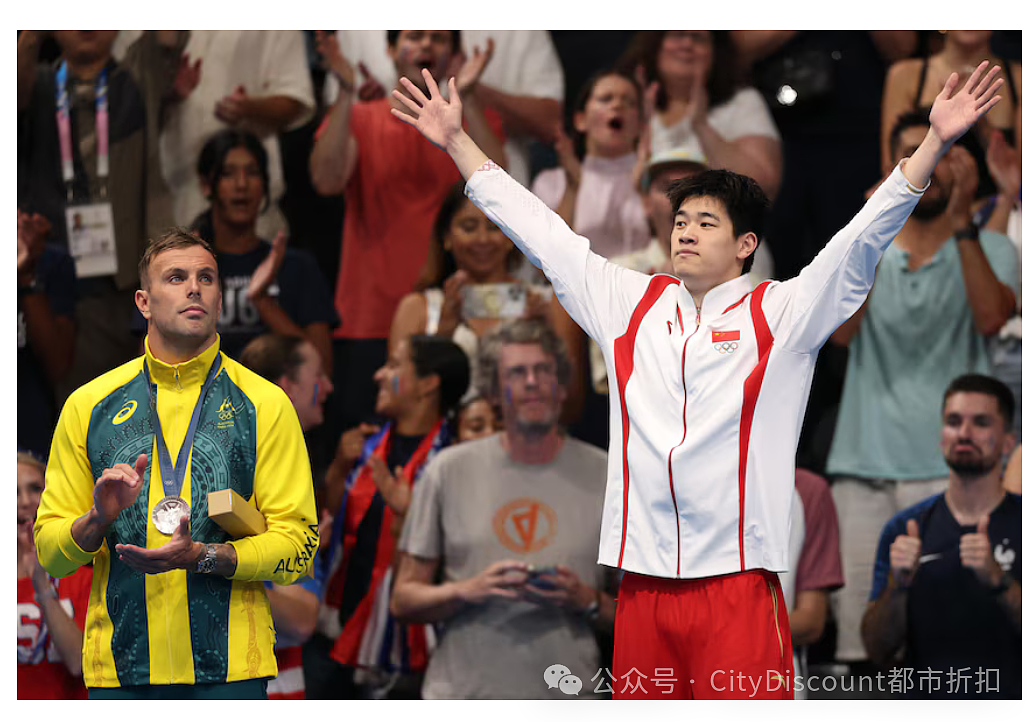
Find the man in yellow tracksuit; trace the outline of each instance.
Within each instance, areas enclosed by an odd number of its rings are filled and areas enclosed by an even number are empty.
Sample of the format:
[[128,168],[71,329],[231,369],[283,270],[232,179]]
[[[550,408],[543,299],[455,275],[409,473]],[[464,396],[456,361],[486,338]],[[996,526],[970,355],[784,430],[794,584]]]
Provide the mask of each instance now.
[[[297,415],[284,391],[220,353],[216,325],[222,305],[217,265],[211,246],[194,236],[174,230],[150,244],[140,263],[141,289],[136,292],[136,304],[149,323],[145,354],[78,388],[66,401],[56,428],[34,533],[41,565],[59,578],[92,561],[94,570],[83,648],[83,671],[90,698],[265,698],[265,680],[278,674],[273,649],[275,637],[263,581],[288,584],[308,572],[319,539],[309,460]],[[265,516],[265,532],[234,540],[208,517],[208,493],[229,487]]]

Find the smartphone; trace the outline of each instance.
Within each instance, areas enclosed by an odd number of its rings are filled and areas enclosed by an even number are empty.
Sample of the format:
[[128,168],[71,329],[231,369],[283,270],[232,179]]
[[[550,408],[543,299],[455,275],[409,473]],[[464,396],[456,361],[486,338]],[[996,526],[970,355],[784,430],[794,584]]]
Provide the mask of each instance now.
[[514,318],[524,315],[526,300],[526,290],[522,284],[510,283],[499,283],[495,284],[475,284],[463,286],[463,313],[466,318]]
[[557,573],[558,569],[556,566],[546,566],[536,567],[534,566],[527,570],[528,578],[528,583],[543,589],[551,590],[557,588],[555,584],[541,578],[544,575],[552,575]]

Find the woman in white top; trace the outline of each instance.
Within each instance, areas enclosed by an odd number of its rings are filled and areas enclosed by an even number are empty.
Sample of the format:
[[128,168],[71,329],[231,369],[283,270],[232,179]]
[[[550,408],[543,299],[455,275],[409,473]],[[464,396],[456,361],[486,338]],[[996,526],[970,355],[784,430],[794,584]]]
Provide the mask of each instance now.
[[782,175],[782,151],[780,137],[762,95],[755,88],[743,87],[739,81],[739,62],[727,31],[643,31],[636,36],[621,62],[623,67],[638,68],[646,83],[658,82],[659,86],[648,124],[649,152],[653,154],[673,149],[685,149],[695,156],[702,155],[709,167],[727,169],[755,178],[771,200],[777,195]]
[[630,75],[609,69],[596,74],[586,82],[578,96],[572,120],[580,149],[558,128],[556,148],[561,166],[538,173],[531,187],[532,192],[560,216],[579,234],[589,239],[592,251],[607,258],[628,254],[646,247],[651,239],[644,206],[634,181],[637,171],[637,141],[642,131],[642,95],[636,80]]
[[[522,258],[514,245],[465,195],[463,181],[452,188],[440,207],[432,229],[432,243],[424,276],[430,276],[422,289],[407,294],[397,306],[390,331],[389,348],[414,333],[425,333],[450,338],[465,351],[471,363],[471,386],[465,399],[475,393],[478,340],[513,315],[539,315],[545,317],[564,341],[575,368],[585,371],[585,335],[570,318],[547,286],[534,287],[521,282],[514,272]],[[584,395],[583,375],[576,375],[561,419],[569,423],[580,416]],[[524,303],[505,303],[498,315],[489,315],[497,291],[507,295],[506,291],[518,291]],[[465,301],[471,295],[480,297]]]

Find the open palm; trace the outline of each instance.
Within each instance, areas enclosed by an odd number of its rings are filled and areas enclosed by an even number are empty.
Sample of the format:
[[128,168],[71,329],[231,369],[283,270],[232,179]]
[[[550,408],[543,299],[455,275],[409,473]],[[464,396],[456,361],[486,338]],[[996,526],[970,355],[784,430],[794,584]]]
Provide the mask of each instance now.
[[958,74],[954,72],[947,80],[941,92],[935,100],[929,116],[931,128],[944,143],[952,144],[971,127],[999,101],[1001,97],[994,94],[1004,82],[1001,78],[993,80],[1000,69],[997,65],[985,74],[988,61],[984,61],[976,69],[959,92],[952,95],[959,81]]
[[449,79],[449,100],[441,95],[435,80],[428,70],[424,68],[422,72],[430,97],[426,96],[416,85],[406,78],[402,78],[399,83],[408,91],[408,95],[395,89],[392,94],[410,110],[408,114],[396,108],[391,109],[392,114],[397,118],[413,126],[432,143],[440,148],[444,149],[451,138],[462,130],[462,105],[455,84],[455,78]]

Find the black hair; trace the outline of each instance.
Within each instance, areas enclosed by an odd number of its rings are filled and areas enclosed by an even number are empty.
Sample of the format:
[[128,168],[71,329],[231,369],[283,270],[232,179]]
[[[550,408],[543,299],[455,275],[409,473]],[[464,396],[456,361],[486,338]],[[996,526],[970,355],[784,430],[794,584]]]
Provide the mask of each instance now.
[[958,376],[948,385],[942,400],[942,412],[949,398],[958,393],[978,393],[993,397],[997,400],[998,410],[1003,419],[1006,432],[1012,431],[1015,411],[1015,398],[1010,388],[1000,380],[983,374],[970,373]]
[[[712,61],[710,73],[706,81],[706,89],[710,106],[714,107],[722,104],[731,99],[742,83],[739,59],[728,30],[711,30],[710,33],[712,45]],[[657,96],[657,105],[659,110],[665,110],[668,106],[668,97],[657,68],[657,59],[661,45],[668,31],[640,31],[633,38],[618,62],[619,66],[630,72],[640,65],[644,67],[647,85],[657,80],[660,85]]]
[[900,115],[893,126],[888,137],[888,147],[892,160],[895,153],[895,149],[900,143],[901,135],[906,131],[916,127],[929,128],[929,117],[931,108],[927,106],[910,110]]
[[[226,157],[234,148],[244,148],[254,157],[262,179],[265,198],[261,211],[264,212],[269,206],[269,188],[270,182],[267,152],[257,136],[247,131],[226,129],[215,134],[205,143],[198,157],[196,168],[198,175],[206,180],[213,194],[223,171]],[[211,206],[196,218],[191,225],[191,230],[206,240],[213,242],[211,214]]]
[[[592,95],[595,86],[604,78],[614,76],[620,77],[630,82],[635,90],[637,107],[642,117],[643,90],[633,74],[623,68],[613,67],[595,72],[581,87],[575,99],[574,113],[584,112]],[[574,139],[576,155],[583,160],[586,150],[586,134],[574,129]]]
[[470,362],[465,352],[453,341],[439,336],[424,334],[414,334],[409,337],[410,354],[417,376],[424,377],[434,374],[439,377],[438,402],[438,413],[443,416],[449,416],[465,393],[470,385]]
[[[426,287],[439,288],[443,286],[446,279],[459,269],[451,251],[445,249],[445,242],[454,218],[464,206],[467,199],[465,191],[466,181],[460,180],[449,189],[440,205],[432,226],[431,241],[428,253],[433,256],[432,260],[437,271]],[[507,268],[512,271],[519,265],[521,256],[519,249],[514,246],[507,258]]]
[[[461,48],[461,30],[452,30],[450,31],[452,39],[453,52],[459,52]],[[394,47],[397,43],[398,37],[402,31],[398,30],[387,30],[387,39],[389,46]]]
[[[732,223],[733,236],[738,237],[752,231],[760,239],[763,233],[764,221],[769,205],[768,197],[753,178],[727,170],[711,169],[674,181],[668,191],[667,195],[672,205],[673,218],[685,201],[691,198],[709,197],[722,203]],[[749,273],[757,248],[745,259],[742,273]]]

